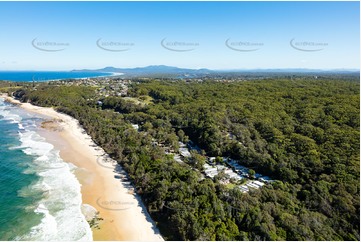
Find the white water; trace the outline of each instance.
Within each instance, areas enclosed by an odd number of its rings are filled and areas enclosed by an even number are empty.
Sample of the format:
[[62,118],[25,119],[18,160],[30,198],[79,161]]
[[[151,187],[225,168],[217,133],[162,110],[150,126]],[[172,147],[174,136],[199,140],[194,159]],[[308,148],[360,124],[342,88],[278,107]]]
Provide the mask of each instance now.
[[[30,229],[30,233],[23,235],[19,235],[15,240],[38,240],[42,241],[57,240],[67,241],[84,240],[88,241],[92,240],[92,233],[90,227],[81,211],[82,203],[80,185],[74,174],[76,167],[63,161],[59,155],[59,151],[55,148],[36,132],[36,116],[25,112],[17,107],[0,105],[0,117],[13,123],[17,123],[19,128],[19,139],[22,145],[11,149],[20,149],[26,154],[33,157],[33,162],[28,164],[25,173],[33,173],[40,177],[36,183],[30,184],[19,191],[19,196],[30,197],[35,197],[39,194],[43,194],[42,199],[34,202],[33,207],[29,208],[34,210],[34,212],[42,216],[41,222]],[[0,102],[4,102],[1,98]]]

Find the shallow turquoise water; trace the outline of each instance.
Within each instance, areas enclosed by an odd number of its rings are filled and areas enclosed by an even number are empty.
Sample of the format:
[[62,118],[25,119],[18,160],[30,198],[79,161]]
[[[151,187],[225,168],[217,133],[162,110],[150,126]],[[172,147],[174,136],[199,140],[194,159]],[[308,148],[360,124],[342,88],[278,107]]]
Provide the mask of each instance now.
[[58,151],[41,136],[37,132],[44,117],[29,113],[14,105],[5,103],[0,97],[0,240],[92,240],[91,230],[81,211],[81,200],[80,185],[74,174],[75,167],[63,161],[60,157]]
[[28,164],[32,161],[32,157],[28,156],[19,149],[10,149],[21,145],[18,136],[19,129],[18,124],[11,120],[6,120],[0,115],[0,195],[0,240],[14,240],[18,234],[29,232],[31,227],[41,222],[41,216],[35,213],[33,209],[27,209],[40,200],[41,194],[29,196],[20,196],[18,192],[24,187],[36,182],[40,178],[35,174],[24,174]]

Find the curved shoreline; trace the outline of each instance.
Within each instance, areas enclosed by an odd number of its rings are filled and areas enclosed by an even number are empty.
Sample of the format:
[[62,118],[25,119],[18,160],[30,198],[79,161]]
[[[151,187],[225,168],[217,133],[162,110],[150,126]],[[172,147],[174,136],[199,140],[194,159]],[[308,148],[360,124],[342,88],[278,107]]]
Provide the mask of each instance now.
[[[89,76],[75,77],[63,77],[57,78],[59,77],[54,78],[50,78],[42,80],[36,80],[34,79],[35,75],[33,77],[31,81],[28,77],[24,80],[18,80],[2,78],[0,80],[12,82],[42,82],[61,81],[65,81],[70,79],[79,80],[91,78],[98,78],[115,77],[123,75],[125,73],[109,72],[100,72],[100,75]],[[47,72],[51,73],[52,72],[57,73],[61,72],[68,73],[72,73],[72,72],[76,73],[80,71],[38,71],[38,72],[39,73],[43,72]],[[32,72],[30,71],[7,71],[10,72],[17,72],[21,73],[28,72]],[[85,73],[98,73],[96,72],[82,72]],[[0,75],[1,73],[6,71],[0,71]],[[37,72],[36,72],[33,73],[38,73]]]
[[63,160],[71,163],[78,167],[75,174],[81,184],[82,202],[95,208],[99,213],[98,217],[103,220],[97,220],[98,227],[92,227],[94,240],[131,240],[154,241],[160,241],[164,240],[161,235],[154,222],[149,215],[139,196],[133,193],[134,188],[127,179],[125,171],[119,166],[115,166],[107,156],[107,155],[100,147],[96,146],[92,140],[80,126],[77,120],[67,115],[56,112],[54,109],[35,106],[29,103],[22,103],[12,98],[2,95],[10,102],[16,104],[27,111],[36,113],[51,118],[54,122],[51,128],[42,129],[42,134],[48,142],[52,144],[60,151],[60,155]]

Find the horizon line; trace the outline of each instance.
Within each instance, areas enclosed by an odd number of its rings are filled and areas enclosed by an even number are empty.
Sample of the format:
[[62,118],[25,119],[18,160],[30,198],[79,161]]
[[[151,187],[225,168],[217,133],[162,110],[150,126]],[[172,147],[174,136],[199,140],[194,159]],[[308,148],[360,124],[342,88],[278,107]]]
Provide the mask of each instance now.
[[0,69],[1,72],[6,71],[22,72],[29,71],[37,71],[41,72],[42,71],[46,72],[47,71],[52,72],[61,71],[65,72],[80,71],[98,71],[106,68],[125,69],[145,68],[150,67],[168,67],[181,69],[200,70],[204,69],[212,71],[254,71],[271,70],[275,71],[276,70],[281,70],[285,71],[290,70],[307,70],[314,71],[312,70],[321,71],[356,71],[360,72],[360,68],[354,68],[350,67],[344,68],[346,67],[334,68],[305,68],[295,67],[291,67],[263,68],[240,68],[218,69],[214,69],[205,67],[197,68],[187,67],[171,66],[160,64],[162,65],[150,65],[142,66],[124,67],[104,66],[106,67],[96,68],[90,69],[90,68],[68,69],[12,69]]

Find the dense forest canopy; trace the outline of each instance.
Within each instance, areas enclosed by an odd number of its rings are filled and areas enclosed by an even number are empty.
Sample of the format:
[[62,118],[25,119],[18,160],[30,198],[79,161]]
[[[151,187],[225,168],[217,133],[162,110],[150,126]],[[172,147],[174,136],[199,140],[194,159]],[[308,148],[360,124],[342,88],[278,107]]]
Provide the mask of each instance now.
[[[23,101],[28,101],[41,106],[51,106],[78,119],[89,135],[126,169],[152,216],[158,224],[165,238],[173,240],[360,240],[360,234],[360,184],[359,139],[360,109],[359,82],[343,80],[288,80],[277,79],[273,80],[223,83],[211,81],[195,82],[173,81],[151,81],[133,83],[129,88],[128,97],[108,96],[98,96],[95,87],[40,85],[34,88],[30,86],[18,89],[14,95]],[[241,164],[278,180],[273,183],[248,193],[242,193],[236,188],[229,188],[212,179],[200,179],[200,171],[192,169],[193,163],[183,164],[177,163],[159,147],[153,145],[154,139],[178,150],[178,142],[190,139],[203,150],[202,155],[230,157],[239,160]],[[131,123],[140,125],[139,132],[131,127]]]

